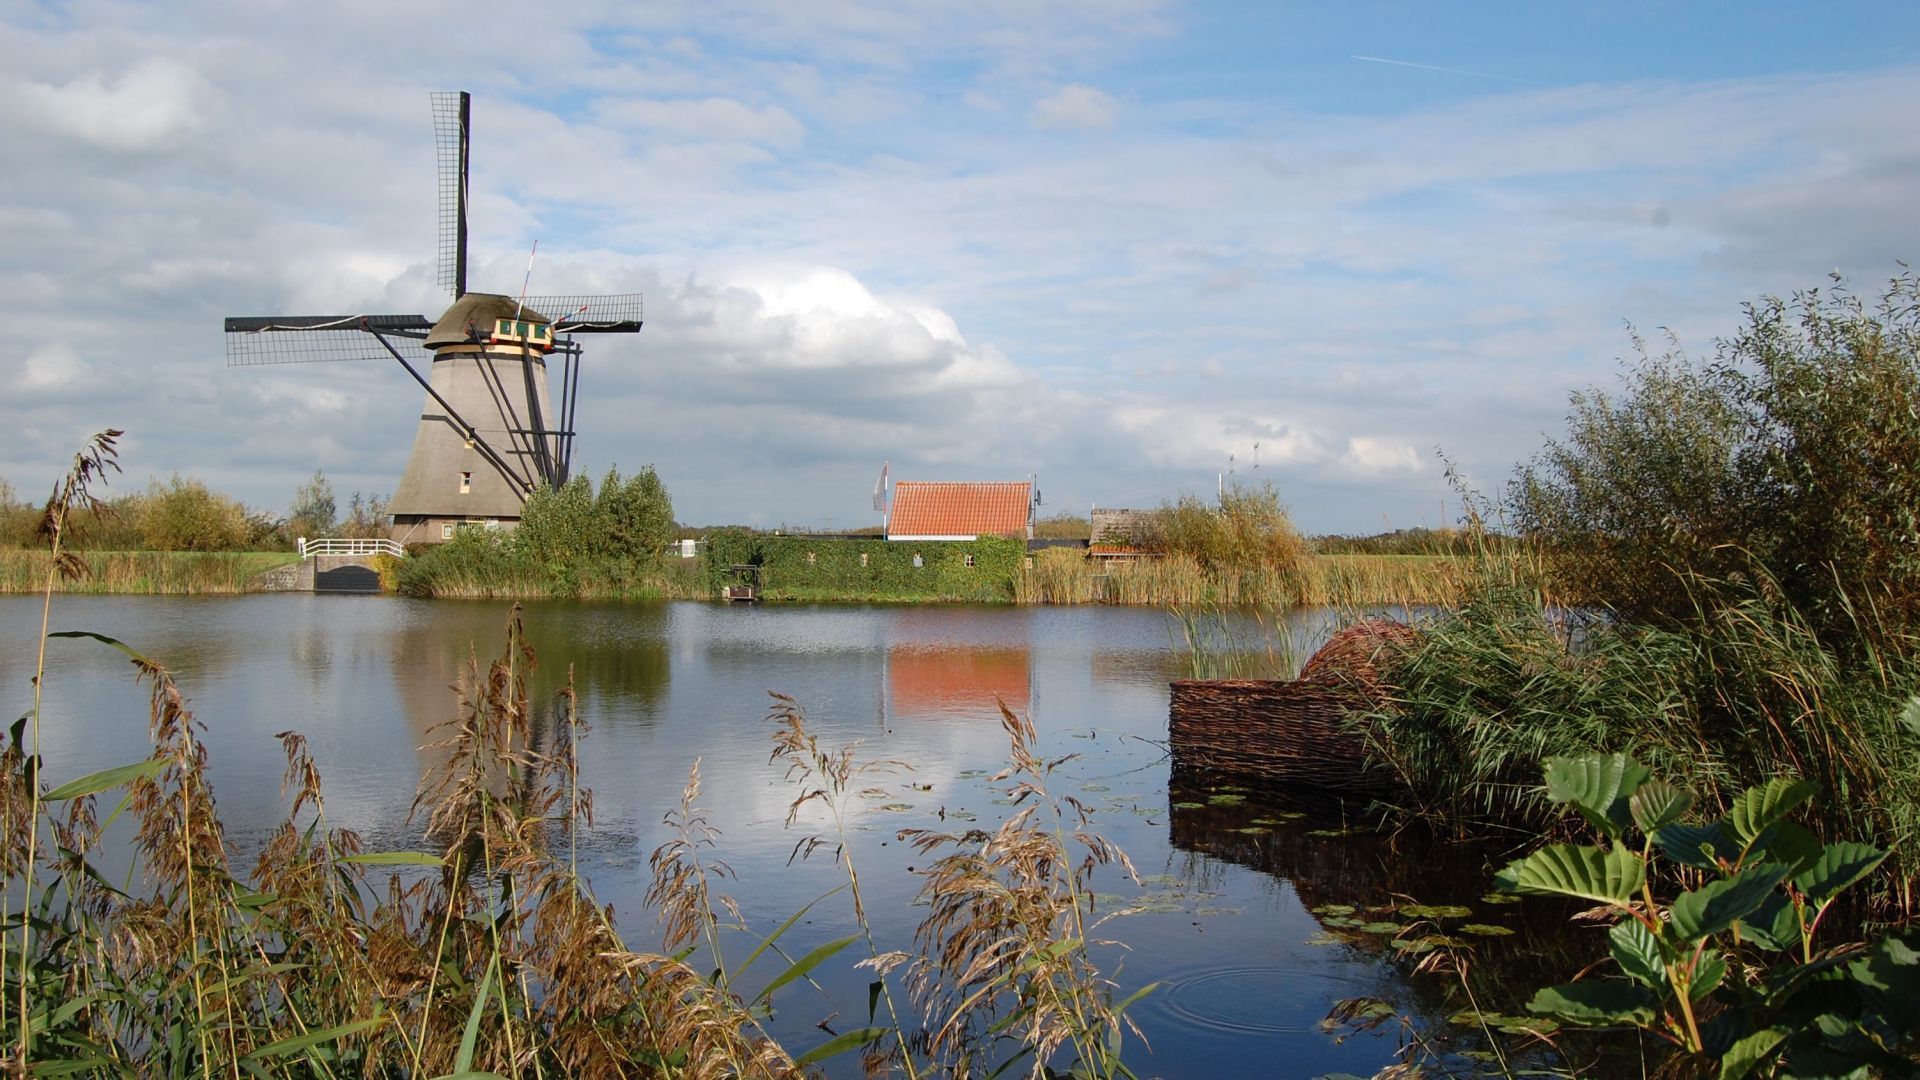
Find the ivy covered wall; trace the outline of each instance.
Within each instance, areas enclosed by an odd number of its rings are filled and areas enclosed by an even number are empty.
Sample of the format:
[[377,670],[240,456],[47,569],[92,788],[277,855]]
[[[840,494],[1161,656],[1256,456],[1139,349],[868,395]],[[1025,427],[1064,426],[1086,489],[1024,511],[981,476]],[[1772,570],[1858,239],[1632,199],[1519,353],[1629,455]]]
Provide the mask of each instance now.
[[1024,541],[994,537],[965,541],[895,542],[878,539],[828,539],[804,536],[776,536],[722,530],[707,536],[702,559],[715,586],[734,579],[726,570],[731,565],[758,565],[764,596],[770,599],[836,599],[1012,601],[1015,579],[1022,571],[1026,554]]

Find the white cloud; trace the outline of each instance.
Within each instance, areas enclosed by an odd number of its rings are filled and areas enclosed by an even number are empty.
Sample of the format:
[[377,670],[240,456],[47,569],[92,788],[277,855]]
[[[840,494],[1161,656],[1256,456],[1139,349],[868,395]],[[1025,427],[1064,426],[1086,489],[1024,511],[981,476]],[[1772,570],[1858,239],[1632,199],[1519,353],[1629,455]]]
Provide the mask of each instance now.
[[1109,95],[1094,87],[1078,84],[1068,84],[1036,100],[1029,117],[1035,127],[1045,130],[1093,130],[1113,127],[1118,111],[1118,103]]
[[31,353],[21,362],[17,383],[23,390],[31,391],[55,390],[66,387],[91,374],[91,369],[79,356],[71,346],[63,342],[56,342],[42,347]]
[[47,133],[121,151],[150,149],[175,140],[198,122],[206,83],[199,73],[174,60],[152,56],[110,76],[97,70],[77,74],[61,84],[45,83],[17,77],[0,82],[0,113],[16,124],[29,125]]
[[758,109],[728,98],[709,98],[701,100],[660,100],[638,99],[619,101],[600,110],[600,119],[611,126],[638,128],[707,141],[740,141],[785,147],[798,144],[804,136],[804,126],[790,113],[777,105]]

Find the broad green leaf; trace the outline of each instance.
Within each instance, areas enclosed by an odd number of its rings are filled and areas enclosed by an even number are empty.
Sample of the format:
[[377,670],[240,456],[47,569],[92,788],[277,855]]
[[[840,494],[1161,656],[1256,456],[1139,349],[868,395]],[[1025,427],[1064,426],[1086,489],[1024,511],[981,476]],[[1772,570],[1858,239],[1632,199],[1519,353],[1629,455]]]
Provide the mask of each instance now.
[[1512,863],[1495,877],[1497,884],[1510,891],[1532,894],[1562,895],[1620,905],[1627,904],[1644,882],[1645,866],[1639,856],[1622,845],[1605,851],[1590,846],[1550,845]]
[[1755,1068],[1770,1060],[1779,1046],[1787,1037],[1789,1033],[1785,1028],[1766,1028],[1754,1032],[1738,1040],[1721,1058],[1718,1080],[1739,1080],[1752,1074]]
[[841,951],[858,939],[860,935],[856,934],[823,944],[807,953],[768,983],[755,1000],[761,1003],[769,1000],[774,992],[791,982],[804,976],[827,959]]
[[389,851],[358,854],[340,857],[336,861],[340,863],[358,865],[417,865],[435,867],[445,867],[445,862],[441,857],[426,853],[402,851]]
[[281,1057],[353,1034],[384,1022],[381,1016],[355,1022],[280,1040],[258,1049],[247,1055],[249,1060],[261,1060]]
[[60,801],[91,795],[106,790],[119,787],[138,779],[155,775],[165,769],[171,763],[165,759],[148,759],[136,763],[91,773],[61,785],[42,797],[47,801]]
[[1644,834],[1651,835],[1661,828],[1677,822],[1693,804],[1691,793],[1661,780],[1651,779],[1642,783],[1629,800],[1629,806],[1634,822]]
[[1782,820],[1817,791],[1817,785],[1805,780],[1774,778],[1761,786],[1748,789],[1735,798],[1725,820],[1734,837],[1742,848],[1751,846],[1769,826]]
[[1551,1016],[1569,1023],[1586,1026],[1651,1025],[1657,1000],[1647,988],[1626,982],[1593,980],[1539,989],[1527,1006],[1529,1012]]
[[887,1034],[889,1029],[882,1027],[867,1027],[844,1032],[798,1057],[796,1064],[804,1066],[835,1056],[873,1041]]
[[1547,797],[1554,803],[1570,803],[1592,824],[1614,839],[1622,835],[1631,818],[1625,802],[1649,775],[1649,770],[1625,754],[1549,758],[1544,771]]
[[1887,854],[1862,843],[1842,842],[1825,846],[1819,857],[1794,877],[1794,883],[1805,895],[1810,905],[1823,906],[1843,890],[1866,877],[1887,858]]
[[1658,829],[1653,835],[1654,842],[1668,857],[1681,864],[1698,869],[1715,870],[1719,865],[1715,857],[1731,861],[1739,855],[1739,848],[1728,837],[1726,831],[1720,824],[1696,825],[1673,823]]
[[1669,908],[1671,929],[1684,941],[1693,942],[1728,929],[1736,922],[1760,909],[1777,886],[1786,879],[1786,867],[1770,863],[1749,867],[1734,876],[1713,882],[1675,897]]
[[1765,950],[1780,951],[1800,944],[1799,916],[1791,900],[1785,893],[1776,891],[1757,909],[1738,923],[1738,930],[1743,938]]
[[1727,975],[1728,968],[1724,958],[1718,950],[1708,949],[1703,952],[1696,963],[1692,981],[1688,987],[1688,998],[1696,1003],[1717,988]]
[[1804,872],[1820,858],[1823,850],[1819,839],[1807,829],[1790,821],[1782,821],[1774,824],[1767,831],[1759,847],[1768,861],[1786,865],[1790,877]]
[[1628,918],[1614,925],[1609,932],[1611,954],[1622,970],[1633,979],[1664,996],[1669,988],[1669,980],[1662,951],[1655,935],[1636,919]]

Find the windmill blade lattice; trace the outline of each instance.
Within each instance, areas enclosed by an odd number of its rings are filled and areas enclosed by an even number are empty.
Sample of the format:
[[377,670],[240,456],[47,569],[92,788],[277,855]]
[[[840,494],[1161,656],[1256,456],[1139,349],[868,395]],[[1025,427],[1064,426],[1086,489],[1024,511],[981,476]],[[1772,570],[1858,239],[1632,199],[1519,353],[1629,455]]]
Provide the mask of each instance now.
[[394,359],[381,342],[383,338],[408,361],[430,362],[431,356],[421,342],[431,323],[420,315],[234,317],[226,319],[226,364],[230,367]]
[[554,295],[525,297],[525,306],[545,317],[553,324],[555,333],[633,333],[641,329],[644,313],[643,296],[637,293],[605,295]]

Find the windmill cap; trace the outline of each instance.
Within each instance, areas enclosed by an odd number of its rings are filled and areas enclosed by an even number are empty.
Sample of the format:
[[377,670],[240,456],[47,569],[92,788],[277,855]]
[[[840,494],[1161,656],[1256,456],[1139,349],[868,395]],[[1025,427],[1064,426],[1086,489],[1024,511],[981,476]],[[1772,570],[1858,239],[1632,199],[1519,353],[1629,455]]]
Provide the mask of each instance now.
[[430,331],[424,343],[428,349],[472,343],[475,333],[483,340],[492,332],[496,320],[507,319],[546,325],[551,320],[529,307],[520,307],[514,298],[496,294],[468,293],[461,297],[443,314]]

